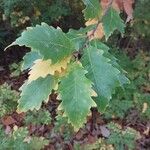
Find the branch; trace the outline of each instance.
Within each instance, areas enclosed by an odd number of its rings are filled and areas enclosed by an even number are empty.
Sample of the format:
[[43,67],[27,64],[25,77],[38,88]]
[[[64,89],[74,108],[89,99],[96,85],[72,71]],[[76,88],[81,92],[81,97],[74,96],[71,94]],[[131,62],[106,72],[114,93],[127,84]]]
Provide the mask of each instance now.
[[99,19],[94,29],[93,29],[91,34],[89,35],[87,35],[86,39],[85,37],[85,41],[83,45],[77,52],[73,53],[73,55],[76,59],[80,59],[82,57],[84,48],[86,48],[88,45],[90,41],[91,37],[93,37],[95,35],[95,31],[96,32],[99,25],[102,21],[103,17],[105,17],[107,14],[111,6],[112,6],[113,0],[110,0],[110,1],[107,7],[104,11],[104,13],[102,17],[100,18],[102,19]]

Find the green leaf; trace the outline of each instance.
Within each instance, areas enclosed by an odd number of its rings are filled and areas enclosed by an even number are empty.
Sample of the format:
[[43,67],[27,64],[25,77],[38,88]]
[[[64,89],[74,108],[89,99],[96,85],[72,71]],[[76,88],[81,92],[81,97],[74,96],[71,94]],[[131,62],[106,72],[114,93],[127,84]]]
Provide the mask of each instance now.
[[85,28],[81,28],[78,30],[70,29],[68,33],[66,34],[69,39],[74,43],[76,51],[77,50],[79,50],[84,44],[86,40],[87,36],[87,32],[91,30],[93,30],[93,29],[95,25],[90,25],[92,26],[89,26]]
[[5,115],[8,114],[9,114],[16,110],[17,105],[17,101],[19,98],[19,93],[16,91],[11,89],[11,86],[6,83],[2,85],[0,85],[0,118]]
[[106,37],[106,41],[116,29],[121,32],[122,36],[124,33],[124,31],[125,25],[122,19],[120,18],[119,13],[120,12],[118,12],[112,8],[110,8],[106,14],[106,15],[103,16],[102,21],[103,26],[105,35]]
[[[113,90],[114,92],[115,87],[119,85],[118,76],[120,72],[117,68],[113,67],[110,63],[110,60],[107,58],[103,56],[104,51],[100,50],[95,47],[91,46],[89,46],[89,47],[85,49],[83,57],[81,61],[85,69],[88,71],[87,76],[94,84],[93,88],[94,88],[99,97],[107,98],[106,99],[110,100],[112,96]],[[101,100],[100,98],[99,100]]]
[[90,108],[93,106],[95,106],[95,102],[91,99],[91,88],[92,86],[91,81],[88,80],[85,76],[86,71],[78,64],[72,64],[69,69],[68,74],[63,78],[62,79],[59,88],[59,92],[61,96],[62,100],[62,102],[60,106],[64,111],[66,116],[68,117],[69,121],[74,127],[76,129],[78,129],[83,126],[83,125],[86,121],[86,118],[87,116],[90,112]]
[[101,12],[100,1],[98,0],[83,0],[83,1],[86,6],[86,7],[83,11],[84,15],[86,20],[91,19],[99,18],[101,16]]
[[112,55],[109,51],[109,50],[112,51],[112,49],[111,49],[106,45],[98,40],[93,40],[92,42],[91,40],[91,45],[96,47],[101,50],[104,51],[103,56],[109,59],[110,59],[110,63],[121,72],[120,73],[118,76],[118,79],[120,83],[120,87],[121,85],[122,89],[124,84],[129,84],[130,82],[128,78],[124,75],[126,73],[118,63],[118,59]]
[[23,60],[22,70],[25,70],[32,67],[35,60],[40,59],[41,59],[41,56],[35,51],[30,51],[30,52],[26,54],[23,58],[24,62]]
[[110,122],[107,126],[111,131],[111,133],[109,137],[106,141],[109,145],[110,144],[114,145],[115,150],[125,150],[126,148],[130,150],[134,150],[135,148],[136,141],[139,137],[139,133],[135,130],[131,128],[129,128],[129,127],[124,130],[122,129],[120,125],[116,124],[111,122],[111,124]]
[[72,137],[74,134],[74,130],[71,124],[69,123],[68,122],[68,118],[63,116],[62,117],[63,113],[62,111],[57,111],[56,121],[54,127],[54,133],[58,134],[58,132],[60,136],[63,137],[64,140],[69,140],[71,136]]
[[11,46],[15,45],[24,46],[24,45],[31,48],[32,51],[35,51],[39,53],[43,58],[44,59],[51,59],[53,63],[56,63],[60,61],[65,57],[69,56],[75,49],[74,46],[67,36],[63,33],[61,29],[56,29],[50,26],[45,23],[40,24],[42,25],[36,25],[36,27],[33,27],[27,28],[27,30],[22,33],[21,37],[20,37],[14,42],[9,46]]
[[49,143],[50,142],[42,137],[32,137],[32,138],[29,144],[28,149],[35,150],[39,150],[44,149],[45,145],[48,145]]
[[[93,46],[94,46],[98,49],[104,51],[103,56],[111,60],[110,61],[109,63],[111,63],[113,67],[117,68],[120,72],[117,77],[121,87],[124,89],[124,84],[128,84],[129,83],[129,79],[124,75],[124,71],[125,72],[118,63],[116,58],[110,53],[109,54],[109,50],[110,48],[106,45],[98,40],[94,40],[89,43]],[[106,105],[107,107],[110,101],[110,99],[108,99],[102,96],[99,96],[95,98],[94,99],[98,107],[98,110],[102,113],[106,112]]]
[[22,90],[21,97],[19,100],[18,110],[21,111],[25,112],[29,110],[37,109],[38,110],[40,108],[43,101],[47,101],[50,93],[52,92],[50,91],[54,88],[55,84],[55,79],[51,76],[49,75],[45,78],[41,78],[41,77],[36,80],[35,80],[30,83],[27,83],[27,82],[20,88],[21,92]]
[[8,135],[6,135],[4,131],[1,127],[0,125],[0,141],[1,147],[0,145],[0,150],[9,150],[7,149],[16,150],[41,150],[46,145],[48,145],[49,141],[45,139],[42,137],[30,137],[27,128],[22,128],[24,127],[19,128],[18,129],[15,125],[13,133]]
[[35,110],[36,111],[31,111],[27,112],[25,119],[25,122],[28,126],[29,124],[36,125],[47,125],[51,123],[51,117],[49,111],[48,111],[44,109],[41,109],[37,111]]
[[108,99],[102,96],[97,96],[99,97],[94,98],[95,102],[96,102],[98,111],[102,113],[104,113],[105,112],[107,107],[109,106],[110,100],[111,99]]

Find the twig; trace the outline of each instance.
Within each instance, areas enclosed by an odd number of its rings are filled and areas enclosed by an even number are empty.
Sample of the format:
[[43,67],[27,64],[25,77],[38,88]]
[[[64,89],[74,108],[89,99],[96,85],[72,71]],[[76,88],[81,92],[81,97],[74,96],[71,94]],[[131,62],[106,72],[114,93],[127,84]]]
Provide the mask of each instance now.
[[88,34],[83,45],[78,51],[73,54],[73,55],[76,59],[80,59],[83,54],[84,47],[85,49],[89,43],[89,42],[92,36],[93,37],[94,36],[96,31],[97,31],[97,29],[102,21],[103,17],[105,17],[107,14],[111,6],[112,6],[113,0],[111,0],[107,7],[104,11],[104,13],[100,20],[98,20],[98,21],[95,28],[94,28],[89,36]]

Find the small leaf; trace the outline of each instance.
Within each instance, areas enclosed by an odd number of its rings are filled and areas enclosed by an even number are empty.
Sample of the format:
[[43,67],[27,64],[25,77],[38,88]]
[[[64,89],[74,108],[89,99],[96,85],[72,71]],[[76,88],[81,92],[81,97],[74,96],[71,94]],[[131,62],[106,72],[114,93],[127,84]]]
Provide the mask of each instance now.
[[48,145],[49,143],[49,141],[48,140],[43,138],[44,137],[32,137],[31,139],[28,147],[30,147],[27,149],[35,150],[39,150],[44,149],[45,145]]
[[51,123],[51,117],[49,111],[44,109],[41,109],[37,111],[36,110],[34,111],[30,111],[26,113],[25,122],[28,126],[30,124],[35,125],[47,125]]
[[83,1],[86,6],[86,7],[83,11],[84,15],[86,20],[91,19],[97,18],[98,19],[101,15],[101,9],[99,0],[83,0]]
[[21,97],[19,100],[18,111],[21,112],[25,112],[29,110],[37,109],[38,110],[40,108],[43,101],[47,101],[48,98],[50,93],[52,92],[50,91],[54,88],[55,84],[55,80],[52,76],[48,75],[47,77],[43,78],[41,78],[41,77],[34,81],[28,84],[27,82],[20,88],[21,92],[22,90]]
[[67,75],[63,78],[62,79],[59,88],[59,92],[61,96],[62,100],[62,102],[59,108],[61,108],[63,109],[65,114],[68,118],[70,123],[74,126],[75,130],[76,130],[83,126],[83,125],[86,121],[86,118],[87,116],[90,112],[90,108],[94,106],[95,106],[95,102],[91,99],[92,89],[91,90],[92,85],[91,83],[85,76],[85,70],[78,64],[73,63],[70,67]]
[[124,31],[125,25],[122,19],[120,18],[119,13],[120,12],[118,12],[112,8],[111,8],[107,11],[106,15],[103,16],[102,21],[104,32],[106,37],[106,41],[116,29],[121,32],[122,36],[124,33]]
[[107,126],[108,128],[111,132],[110,136],[109,137],[106,141],[106,143],[111,144],[114,146],[115,150],[124,150],[126,148],[130,150],[134,150],[136,145],[135,146],[136,142],[136,141],[139,137],[140,139],[140,134],[135,130],[131,128],[129,128],[129,127],[124,130],[122,129],[120,125],[110,122]]
[[0,125],[0,141],[1,147],[0,145],[0,150],[9,150],[7,149],[16,150],[39,150],[43,149],[45,145],[48,145],[49,141],[45,139],[42,137],[35,137],[29,136],[29,133],[27,128],[23,128],[23,127],[18,128],[17,126],[14,126],[12,134],[6,135]]

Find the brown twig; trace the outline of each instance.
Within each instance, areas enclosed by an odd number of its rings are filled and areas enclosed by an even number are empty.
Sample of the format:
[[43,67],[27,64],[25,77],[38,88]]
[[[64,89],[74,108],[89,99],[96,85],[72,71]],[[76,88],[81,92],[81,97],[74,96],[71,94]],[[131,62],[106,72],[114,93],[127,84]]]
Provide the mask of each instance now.
[[111,0],[107,7],[104,11],[104,13],[102,17],[100,18],[102,19],[99,19],[95,27],[92,31],[91,34],[86,36],[85,41],[82,47],[72,55],[77,59],[80,59],[83,54],[83,53],[84,48],[86,48],[90,41],[91,37],[93,37],[94,36],[96,31],[97,31],[97,29],[102,21],[103,17],[105,17],[107,14],[111,6],[112,6],[113,0]]

